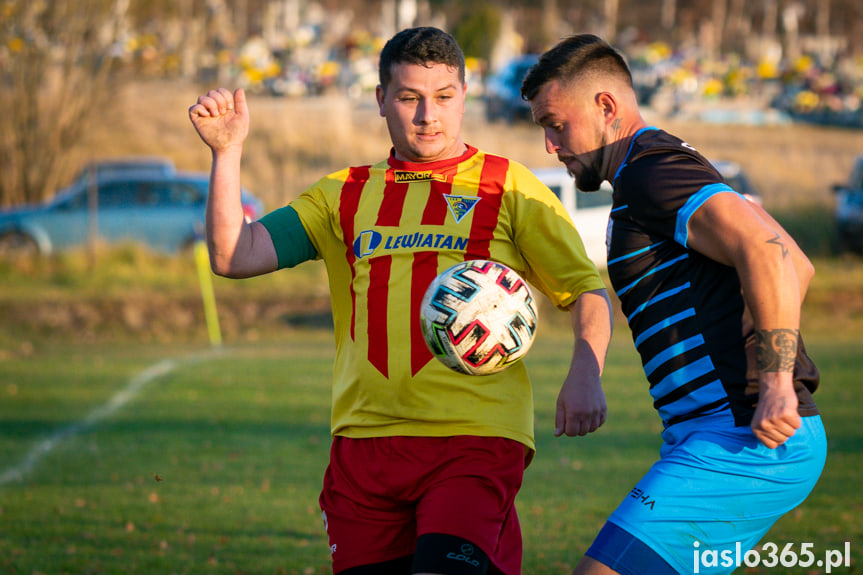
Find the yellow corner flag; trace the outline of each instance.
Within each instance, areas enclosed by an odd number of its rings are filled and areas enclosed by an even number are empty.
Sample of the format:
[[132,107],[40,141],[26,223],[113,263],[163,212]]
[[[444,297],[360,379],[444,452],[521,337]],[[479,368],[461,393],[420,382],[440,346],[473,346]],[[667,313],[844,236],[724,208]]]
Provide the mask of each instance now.
[[209,257],[206,243],[201,240],[197,240],[194,246],[194,253],[201,291],[208,333],[211,345],[216,347],[221,345],[221,335],[209,261]]

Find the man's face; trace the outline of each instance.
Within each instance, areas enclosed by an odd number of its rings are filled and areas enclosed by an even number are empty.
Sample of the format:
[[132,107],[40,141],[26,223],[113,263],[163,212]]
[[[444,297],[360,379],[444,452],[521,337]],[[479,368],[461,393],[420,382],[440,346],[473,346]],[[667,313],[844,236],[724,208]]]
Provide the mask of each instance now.
[[531,102],[531,107],[534,121],[543,128],[547,152],[556,155],[575,179],[577,187],[583,191],[594,191],[598,190],[604,178],[602,174],[606,140],[602,110],[594,101],[578,94],[574,90],[565,88],[556,79],[543,86]]
[[377,87],[376,94],[381,116],[385,117],[397,159],[410,162],[431,162],[460,156],[466,148],[460,136],[465,106],[465,86],[459,79],[458,69],[443,64],[421,65],[400,63],[391,66],[391,81],[385,92],[381,86]]

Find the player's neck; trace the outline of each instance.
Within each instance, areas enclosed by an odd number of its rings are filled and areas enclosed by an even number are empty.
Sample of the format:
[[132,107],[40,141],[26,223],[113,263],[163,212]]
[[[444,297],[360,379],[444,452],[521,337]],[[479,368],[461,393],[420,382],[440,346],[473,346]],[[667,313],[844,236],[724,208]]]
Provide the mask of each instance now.
[[609,152],[604,170],[604,175],[610,183],[616,174],[620,166],[625,162],[634,138],[642,128],[647,127],[647,124],[639,114],[626,118],[617,118],[618,124],[615,129],[612,143],[608,146]]

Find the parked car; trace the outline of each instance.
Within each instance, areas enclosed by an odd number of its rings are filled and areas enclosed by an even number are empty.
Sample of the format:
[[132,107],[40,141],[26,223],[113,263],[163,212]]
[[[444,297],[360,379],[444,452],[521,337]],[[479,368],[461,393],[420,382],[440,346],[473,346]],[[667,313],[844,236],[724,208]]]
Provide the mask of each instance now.
[[521,98],[521,84],[530,67],[539,60],[537,55],[530,54],[519,57],[508,62],[498,71],[490,75],[485,82],[482,100],[484,101],[486,119],[491,122],[502,119],[510,123],[517,121],[532,121],[530,104]]
[[[42,204],[21,206],[0,211],[0,255],[15,253],[47,254],[86,243],[92,221],[100,239],[111,243],[124,241],[139,242],[159,251],[173,253],[191,245],[203,230],[205,208],[209,185],[209,174],[205,172],[177,172],[169,162],[144,160],[127,162],[112,161],[86,168],[70,186],[57,193],[54,198]],[[242,191],[243,210],[248,219],[254,219],[263,214],[263,204],[247,190]],[[95,190],[95,221],[91,220],[90,189]]]
[[126,157],[107,159],[93,162],[85,166],[77,175],[74,182],[90,181],[90,178],[105,179],[111,177],[124,176],[128,177],[134,174],[149,175],[154,174],[168,176],[175,172],[175,165],[170,159],[158,157],[141,157]]
[[834,184],[832,189],[836,196],[835,218],[839,248],[842,253],[848,251],[863,254],[863,154],[855,160],[848,182],[844,184]]
[[[606,267],[607,257],[606,240],[609,218],[612,202],[612,187],[606,180],[597,192],[582,192],[576,188],[574,180],[563,166],[556,167],[532,169],[533,173],[556,194],[571,217],[582,238],[588,257],[601,269]],[[761,203],[761,197],[740,165],[733,162],[720,160],[712,163],[732,188],[756,202]]]

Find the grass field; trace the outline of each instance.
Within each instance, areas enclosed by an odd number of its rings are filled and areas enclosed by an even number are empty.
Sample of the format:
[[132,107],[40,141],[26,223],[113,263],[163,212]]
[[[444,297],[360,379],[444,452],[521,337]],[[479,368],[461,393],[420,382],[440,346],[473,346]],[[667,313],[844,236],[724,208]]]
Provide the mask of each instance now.
[[[211,349],[195,344],[52,343],[29,355],[0,360],[0,573],[198,573],[321,574],[329,572],[328,548],[316,500],[328,456],[329,380],[334,347],[328,329],[285,330],[280,337]],[[569,336],[555,322],[547,321],[528,359],[536,387],[538,456],[528,470],[518,504],[525,540],[525,574],[568,573],[612,509],[657,456],[660,426],[649,400],[640,367],[626,328],[618,326],[604,379],[610,414],[606,426],[589,438],[552,438],[553,405],[568,359]],[[806,342],[823,371],[823,387],[817,395],[830,437],[830,453],[825,473],[808,502],[779,522],[765,539],[779,544],[813,542],[816,553],[842,548],[850,540],[854,567],[834,569],[833,573],[851,573],[860,568],[863,515],[859,465],[863,447],[858,415],[861,336],[837,343],[824,331]],[[820,573],[821,569],[742,569],[746,573]]]

